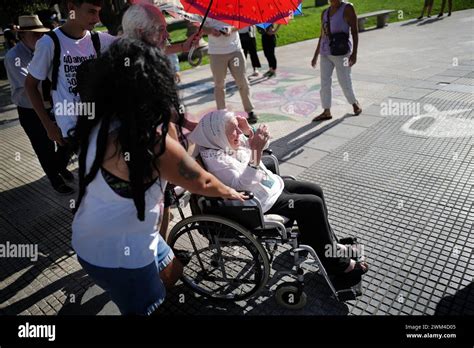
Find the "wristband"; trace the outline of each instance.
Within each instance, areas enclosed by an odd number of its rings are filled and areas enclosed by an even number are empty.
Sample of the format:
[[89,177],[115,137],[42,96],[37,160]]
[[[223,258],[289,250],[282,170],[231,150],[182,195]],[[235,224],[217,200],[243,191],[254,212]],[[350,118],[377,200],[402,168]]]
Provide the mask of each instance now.
[[256,170],[258,170],[258,166],[255,165],[250,162],[249,161],[248,166]]
[[[252,131],[254,135],[256,131],[256,127],[254,126],[250,126],[250,127]],[[251,135],[246,135],[244,134],[248,139],[250,136]]]

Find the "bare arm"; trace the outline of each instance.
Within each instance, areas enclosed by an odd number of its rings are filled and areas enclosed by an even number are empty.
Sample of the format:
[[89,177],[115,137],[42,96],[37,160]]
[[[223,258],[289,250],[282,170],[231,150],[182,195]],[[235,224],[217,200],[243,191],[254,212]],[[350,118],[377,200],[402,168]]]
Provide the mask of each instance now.
[[217,36],[223,35],[217,29],[208,27],[204,27],[203,30],[204,35],[210,35]]
[[25,80],[25,89],[35,111],[44,127],[47,132],[48,136],[51,140],[55,141],[63,146],[64,141],[63,141],[60,129],[57,126],[50,118],[44,106],[43,99],[38,89],[38,85],[40,81],[35,78],[30,74],[28,74]]
[[322,40],[324,34],[323,27],[323,18],[324,10],[321,14],[321,26],[320,35],[316,49],[311,62],[312,67],[315,68],[316,66],[317,60],[320,53],[321,40]]
[[350,66],[354,65],[356,63],[357,59],[358,45],[359,41],[358,36],[358,21],[356,13],[354,8],[352,5],[348,4],[345,9],[344,15],[346,20],[350,27],[353,40],[353,51],[349,61]]
[[266,32],[271,35],[275,35],[279,29],[281,25],[282,24],[276,24],[274,28],[268,28],[270,29]]
[[170,45],[171,46],[166,47],[165,52],[168,55],[182,52],[186,52],[190,51],[190,50],[193,45],[197,45],[203,34],[203,31],[199,31],[192,35],[184,42]]
[[233,189],[223,184],[214,176],[206,171],[190,156],[189,156],[181,145],[167,135],[166,142],[166,151],[159,159],[158,166],[162,178],[182,187],[191,192],[194,193],[211,197],[218,197],[243,200],[244,195],[238,193]]

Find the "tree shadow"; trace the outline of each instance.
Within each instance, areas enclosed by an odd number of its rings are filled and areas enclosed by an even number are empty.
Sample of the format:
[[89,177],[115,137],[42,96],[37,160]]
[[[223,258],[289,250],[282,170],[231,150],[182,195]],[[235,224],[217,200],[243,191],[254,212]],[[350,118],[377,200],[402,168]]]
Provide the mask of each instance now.
[[81,303],[85,294],[88,289],[85,285],[86,283],[92,286],[93,282],[89,279],[87,275],[83,270],[80,270],[62,277],[50,284],[42,287],[37,291],[30,295],[12,304],[1,309],[0,313],[7,315],[18,315],[40,302],[52,294],[58,291],[62,291],[66,297],[66,300],[62,306],[57,312],[57,315],[97,315],[100,311],[110,300],[109,295],[105,292],[95,296],[85,303]]
[[[24,257],[8,257],[2,260],[2,266],[0,270],[0,282],[5,285],[0,291],[0,303],[6,305],[1,309],[9,314],[18,314],[51,295],[56,291],[63,289],[68,290],[77,285],[76,280],[80,281],[80,273],[70,273],[71,268],[63,269],[63,262],[70,263],[74,253],[70,245],[70,228],[72,217],[68,201],[76,196],[56,197],[47,179],[44,177],[33,182],[0,193],[0,243],[4,244],[27,245],[37,249],[39,255]],[[13,303],[12,302],[17,295],[23,298]],[[28,165],[34,165],[30,161]]]
[[435,315],[474,315],[474,283],[471,282],[469,285],[458,291],[454,295],[450,295],[443,297],[437,305],[435,311]]

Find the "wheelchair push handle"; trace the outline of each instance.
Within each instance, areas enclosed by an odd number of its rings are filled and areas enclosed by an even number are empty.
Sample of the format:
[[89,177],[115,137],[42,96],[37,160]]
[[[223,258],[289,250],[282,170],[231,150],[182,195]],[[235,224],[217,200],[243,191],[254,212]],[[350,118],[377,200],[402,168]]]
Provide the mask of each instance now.
[[247,196],[246,200],[250,200],[254,198],[254,196],[253,192],[249,191],[240,191],[246,195],[244,196]]

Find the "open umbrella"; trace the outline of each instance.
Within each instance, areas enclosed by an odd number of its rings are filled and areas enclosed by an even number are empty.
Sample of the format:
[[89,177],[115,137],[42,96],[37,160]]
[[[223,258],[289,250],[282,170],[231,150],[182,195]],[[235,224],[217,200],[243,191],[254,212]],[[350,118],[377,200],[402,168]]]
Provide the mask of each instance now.
[[273,23],[292,14],[298,7],[303,0],[181,0],[182,5],[185,12],[193,13],[203,15],[204,19],[203,24],[208,15],[211,19],[212,18],[228,24],[239,29],[251,25],[268,22]]
[[[280,19],[274,23],[277,24],[281,24],[285,25],[289,23],[290,19],[291,19],[295,16],[301,15],[303,14],[302,9],[302,4],[300,4],[297,9],[293,12],[293,14],[284,18]],[[256,25],[258,26],[256,27],[260,27],[264,29],[265,29],[271,25],[273,23],[261,23]]]

